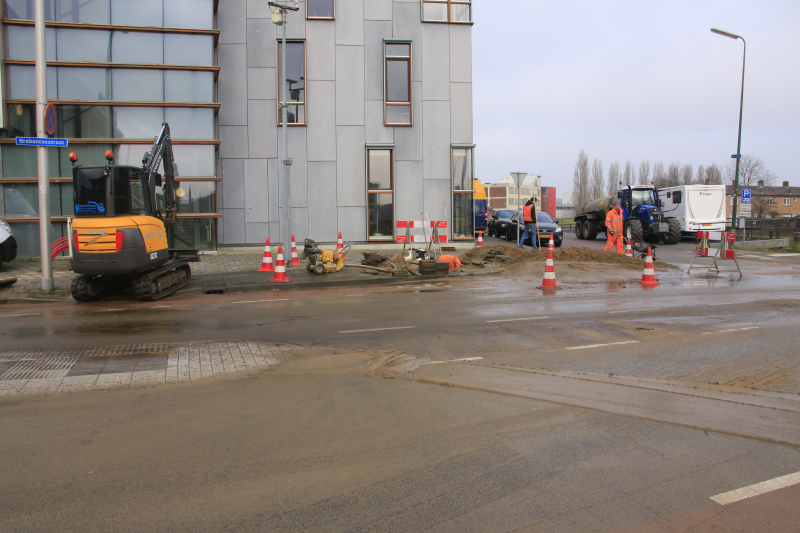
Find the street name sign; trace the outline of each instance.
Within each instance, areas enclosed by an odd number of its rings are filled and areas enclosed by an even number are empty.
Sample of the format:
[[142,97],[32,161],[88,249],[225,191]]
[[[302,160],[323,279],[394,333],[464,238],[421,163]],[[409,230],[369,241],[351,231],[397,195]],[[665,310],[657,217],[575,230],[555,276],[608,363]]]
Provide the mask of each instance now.
[[750,204],[751,202],[751,189],[741,189],[741,203],[744,204]]
[[16,137],[16,145],[21,146],[33,146],[56,147],[68,147],[68,139],[52,138],[24,137]]

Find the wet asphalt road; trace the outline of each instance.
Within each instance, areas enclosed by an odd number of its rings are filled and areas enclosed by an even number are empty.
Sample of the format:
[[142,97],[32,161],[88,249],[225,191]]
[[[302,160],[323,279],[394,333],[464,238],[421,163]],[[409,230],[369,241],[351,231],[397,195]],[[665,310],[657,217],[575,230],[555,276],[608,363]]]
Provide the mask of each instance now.
[[[122,298],[86,305],[7,306],[0,310],[0,351],[210,339],[257,340],[300,344],[311,349],[286,359],[276,370],[236,379],[128,391],[65,395],[0,402],[0,531],[142,531],[689,531],[797,531],[797,485],[724,507],[708,499],[716,494],[800,471],[800,449],[763,436],[747,437],[690,423],[677,425],[580,405],[569,398],[552,402],[404,379],[364,376],[375,350],[398,350],[436,360],[481,356],[486,364],[719,385],[723,395],[759,392],[789,402],[800,394],[799,261],[789,258],[745,259],[746,276],[664,276],[660,287],[650,291],[629,283],[596,283],[545,295],[533,287],[541,281],[502,277],[428,283],[419,281],[374,287],[180,297],[145,306]],[[689,242],[662,252],[662,259],[688,264],[694,246]]]

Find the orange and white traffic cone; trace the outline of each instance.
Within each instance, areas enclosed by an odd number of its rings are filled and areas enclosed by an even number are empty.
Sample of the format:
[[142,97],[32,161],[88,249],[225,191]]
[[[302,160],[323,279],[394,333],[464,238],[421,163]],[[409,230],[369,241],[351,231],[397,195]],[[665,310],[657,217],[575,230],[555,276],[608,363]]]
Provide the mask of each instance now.
[[483,242],[482,230],[479,230],[479,234],[476,246],[479,247],[483,247],[484,243]]
[[303,266],[299,260],[297,252],[295,238],[294,234],[292,234],[291,239],[291,267],[299,266]]
[[548,245],[548,250],[553,251],[555,247],[554,242],[553,235],[551,232],[550,237],[550,239]]
[[275,272],[272,261],[270,245],[269,238],[267,238],[265,244],[264,253],[262,261],[262,267],[257,271],[262,272]]
[[642,278],[639,283],[644,286],[656,286],[660,284],[655,278],[654,272],[654,268],[652,256],[652,249],[648,247],[648,251],[646,261]]
[[553,255],[553,249],[548,249],[548,253],[542,285],[537,287],[538,289],[549,290],[559,290],[562,288],[558,286],[557,287],[554,269]]
[[628,239],[626,239],[626,244],[624,252],[624,255],[632,258],[633,254],[631,246],[631,241],[628,237]]
[[336,250],[337,248],[337,253],[341,254],[341,258],[344,262],[345,261],[349,260],[344,254],[342,251],[344,247],[342,238],[342,234],[339,230],[337,244]]
[[275,267],[275,272],[273,276],[270,280],[271,283],[288,283],[290,280],[286,275],[284,260],[283,256],[282,245],[279,245]]

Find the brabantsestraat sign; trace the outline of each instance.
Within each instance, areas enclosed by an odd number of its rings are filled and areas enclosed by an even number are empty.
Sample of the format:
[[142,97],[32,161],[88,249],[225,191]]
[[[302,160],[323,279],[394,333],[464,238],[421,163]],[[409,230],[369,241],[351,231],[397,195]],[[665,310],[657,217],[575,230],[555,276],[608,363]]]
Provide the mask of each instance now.
[[68,139],[64,138],[50,138],[28,137],[16,137],[16,145],[21,146],[32,146],[55,147],[68,147]]

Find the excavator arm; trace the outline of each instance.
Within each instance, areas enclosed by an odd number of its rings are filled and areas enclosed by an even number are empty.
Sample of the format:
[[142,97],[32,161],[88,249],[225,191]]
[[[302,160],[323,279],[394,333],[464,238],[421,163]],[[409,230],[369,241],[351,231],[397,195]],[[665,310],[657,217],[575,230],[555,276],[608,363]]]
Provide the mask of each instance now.
[[[150,150],[146,152],[142,160],[142,169],[147,177],[148,188],[152,192],[151,196],[155,199],[155,186],[163,186],[163,191],[165,202],[165,213],[162,220],[167,226],[175,223],[179,208],[176,195],[174,158],[170,131],[168,123],[164,122],[161,130]],[[164,166],[163,184],[157,171],[162,161]],[[162,218],[161,213],[157,211],[154,200],[153,205],[154,216]]]

